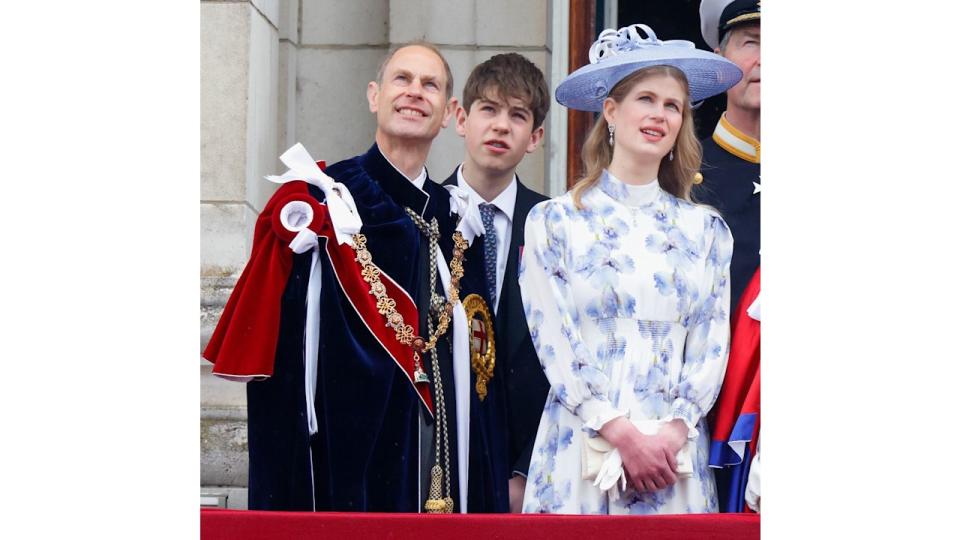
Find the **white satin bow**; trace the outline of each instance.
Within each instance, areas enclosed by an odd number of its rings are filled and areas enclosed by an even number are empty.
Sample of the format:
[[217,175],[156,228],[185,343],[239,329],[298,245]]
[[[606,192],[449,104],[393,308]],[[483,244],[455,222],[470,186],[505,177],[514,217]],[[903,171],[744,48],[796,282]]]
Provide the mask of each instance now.
[[[643,48],[659,46],[667,47],[696,48],[692,42],[685,40],[674,40],[660,41],[649,26],[642,24],[634,24],[615,30],[611,28],[603,30],[599,35],[597,40],[592,44],[589,53],[590,64],[595,64],[609,57]],[[640,35],[639,30],[643,30],[647,37],[643,39]]]
[[458,186],[450,185],[445,186],[450,194],[450,201],[451,213],[455,213],[460,216],[460,220],[457,226],[457,230],[461,232],[468,245],[471,244],[475,237],[484,234],[483,224],[478,205],[474,199],[469,196],[468,192]]
[[298,142],[281,155],[280,160],[290,169],[281,176],[265,176],[268,181],[280,184],[295,180],[305,181],[320,188],[325,194],[328,212],[339,243],[353,245],[352,235],[358,233],[362,226],[362,221],[357,211],[355,203],[348,189],[342,184],[336,182],[323,172],[301,143]]

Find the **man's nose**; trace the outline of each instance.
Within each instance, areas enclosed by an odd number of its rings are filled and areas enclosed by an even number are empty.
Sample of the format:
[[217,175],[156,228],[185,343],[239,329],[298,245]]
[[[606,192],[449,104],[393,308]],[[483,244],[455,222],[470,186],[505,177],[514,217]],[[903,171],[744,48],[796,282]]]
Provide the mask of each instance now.
[[423,93],[423,88],[422,84],[418,79],[414,79],[407,87],[406,94],[412,97],[421,98]]

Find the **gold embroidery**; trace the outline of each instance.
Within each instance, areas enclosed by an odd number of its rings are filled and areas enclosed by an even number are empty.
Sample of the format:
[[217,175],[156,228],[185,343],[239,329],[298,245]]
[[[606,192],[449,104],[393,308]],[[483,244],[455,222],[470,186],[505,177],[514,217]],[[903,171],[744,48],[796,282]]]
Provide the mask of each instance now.
[[[726,118],[725,112],[718,123],[711,138],[722,148],[728,152],[740,158],[753,163],[760,163],[760,141],[756,140],[742,132],[732,125]],[[735,144],[735,140],[752,148],[753,152],[751,153],[744,149],[738,148]]]
[[732,25],[747,21],[760,19],[760,13],[758,12],[741,15],[730,20],[726,23],[725,27],[728,28]]

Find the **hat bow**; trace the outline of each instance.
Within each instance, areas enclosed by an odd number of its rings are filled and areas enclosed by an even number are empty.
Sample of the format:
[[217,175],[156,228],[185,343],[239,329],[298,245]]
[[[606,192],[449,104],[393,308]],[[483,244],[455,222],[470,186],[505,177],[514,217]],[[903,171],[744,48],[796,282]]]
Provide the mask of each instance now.
[[[659,40],[653,30],[645,24],[633,24],[616,30],[612,29],[604,29],[589,49],[589,60],[591,64],[595,64],[610,57],[644,48],[655,47],[666,47],[695,48],[694,43],[686,40],[669,40],[665,41]],[[640,33],[641,29],[647,37],[641,37]]]

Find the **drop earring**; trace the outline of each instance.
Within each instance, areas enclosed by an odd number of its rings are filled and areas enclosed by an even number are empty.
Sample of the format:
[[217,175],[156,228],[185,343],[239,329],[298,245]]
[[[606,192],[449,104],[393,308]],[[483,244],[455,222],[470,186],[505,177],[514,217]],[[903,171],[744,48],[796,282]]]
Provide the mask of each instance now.
[[612,147],[614,143],[614,137],[615,127],[613,124],[609,124],[608,127],[609,137],[608,141],[610,146]]
[[671,150],[668,157],[669,161],[673,161],[674,157],[672,148]]

